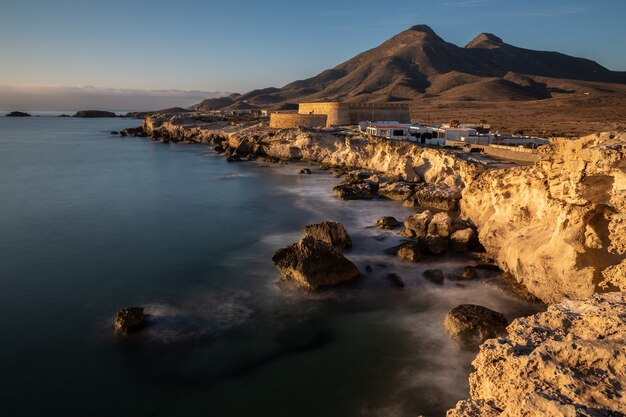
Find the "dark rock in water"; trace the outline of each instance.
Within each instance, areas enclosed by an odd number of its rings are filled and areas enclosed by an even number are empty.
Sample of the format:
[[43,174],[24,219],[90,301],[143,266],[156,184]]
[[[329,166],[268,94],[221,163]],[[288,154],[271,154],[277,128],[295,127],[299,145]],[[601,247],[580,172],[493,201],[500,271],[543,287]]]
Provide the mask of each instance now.
[[431,235],[427,235],[427,236],[420,238],[420,241],[428,251],[433,254],[439,254],[444,252],[447,248],[448,244],[448,240],[440,236]]
[[311,170],[308,168],[304,168],[299,171],[300,174],[311,174]]
[[75,117],[84,118],[113,118],[118,116],[113,112],[97,110],[81,110],[83,111],[78,111],[75,115]]
[[227,162],[237,162],[241,161],[241,159],[239,155],[229,155],[226,159]]
[[110,134],[113,135],[118,135],[121,133],[117,131],[111,131]]
[[129,128],[123,129],[121,133],[125,136],[127,135],[130,136],[146,137],[147,135],[145,131],[144,131],[142,127],[138,127],[134,128]]
[[24,112],[16,111],[12,111],[5,116],[8,117],[31,117],[31,114]]
[[216,153],[222,153],[226,150],[225,149],[222,145],[218,144],[216,144],[213,149]]
[[471,266],[466,266],[461,269],[448,274],[447,278],[451,280],[460,281],[465,281],[477,279],[478,277],[477,273],[475,268]]
[[71,117],[71,116],[66,114],[62,114],[57,117]]
[[371,181],[353,181],[351,182],[345,183],[335,186],[333,190],[336,196],[345,200],[368,199],[372,199],[378,189],[378,184]]
[[119,132],[119,135],[123,137],[126,137],[127,135],[127,133],[123,130]]
[[376,224],[382,228],[387,229],[392,229],[398,227],[402,225],[403,224],[396,219],[396,218],[389,216],[385,216],[380,218],[379,218],[376,223]]
[[386,275],[386,279],[390,281],[394,286],[402,288],[405,287],[405,284],[401,277],[395,273],[390,273]]
[[311,236],[305,236],[302,240],[277,251],[272,258],[276,266],[285,278],[293,280],[305,288],[314,289],[337,284],[357,278],[360,274],[356,266],[335,249],[334,247]]
[[421,254],[420,247],[419,243],[410,241],[412,242],[406,242],[400,245],[396,254],[400,258],[414,263],[418,262],[421,258]]
[[365,269],[367,273],[372,272],[372,268],[369,264],[365,266]]
[[463,304],[454,308],[447,313],[444,322],[444,328],[453,340],[463,348],[471,350],[475,349],[487,339],[504,336],[506,335],[506,327],[509,323],[502,314],[494,311],[482,306],[470,304]]
[[340,251],[352,245],[352,241],[345,228],[342,224],[336,222],[324,221],[323,223],[308,225],[303,228],[303,236],[312,236],[321,241],[331,245],[336,249]]
[[123,308],[119,310],[116,315],[114,325],[117,333],[124,333],[124,334],[137,329],[143,325],[145,317],[143,307],[131,307],[127,308]]
[[423,273],[424,278],[425,278],[431,282],[440,285],[442,285],[444,281],[444,275],[441,269],[429,269],[429,270],[425,270]]

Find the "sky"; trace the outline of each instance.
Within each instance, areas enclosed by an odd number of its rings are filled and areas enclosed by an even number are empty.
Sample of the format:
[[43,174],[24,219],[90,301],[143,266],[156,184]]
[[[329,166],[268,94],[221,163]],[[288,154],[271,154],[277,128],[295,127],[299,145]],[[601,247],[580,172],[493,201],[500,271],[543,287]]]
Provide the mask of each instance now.
[[86,106],[116,110],[147,110],[177,105],[188,106],[206,98],[271,86],[280,87],[292,81],[309,77],[334,66],[416,24],[427,24],[448,42],[463,46],[480,32],[493,32],[509,44],[531,49],[557,51],[594,60],[612,70],[626,71],[626,0],[395,0],[238,1],[190,0],[109,0],[105,1],[73,0],[0,0],[0,109],[47,110],[71,110]]

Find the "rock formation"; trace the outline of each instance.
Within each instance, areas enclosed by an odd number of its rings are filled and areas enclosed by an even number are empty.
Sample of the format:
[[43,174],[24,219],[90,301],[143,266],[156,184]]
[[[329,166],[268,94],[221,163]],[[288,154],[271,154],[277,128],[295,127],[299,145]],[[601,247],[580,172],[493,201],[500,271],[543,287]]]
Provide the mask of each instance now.
[[377,220],[376,225],[377,225],[384,229],[392,229],[398,227],[402,225],[402,223],[395,218],[390,216],[383,216]]
[[119,333],[125,334],[141,327],[144,323],[145,316],[143,307],[131,307],[127,308],[123,308],[119,310],[116,315],[114,323],[115,331]]
[[597,292],[626,290],[626,180],[626,134],[617,135],[606,133],[588,136],[577,140],[556,139],[542,160],[531,166],[484,172],[466,183],[461,204],[463,215],[471,219],[478,228],[480,242],[503,270],[509,272],[533,294],[549,304],[566,298],[583,299]]
[[473,364],[476,370],[470,377],[471,400],[460,401],[455,409],[448,411],[447,417],[515,417],[519,416],[530,417],[626,416],[626,305],[626,292],[593,296],[585,301],[567,301],[550,307],[546,312],[515,320],[508,328],[506,337],[489,340],[482,345],[479,353]]
[[81,110],[83,111],[78,111],[75,115],[75,117],[84,118],[108,118],[117,117],[117,115],[113,112],[97,110]]
[[24,112],[17,111],[13,111],[7,114],[6,113],[6,117],[31,117],[31,114]]
[[304,236],[311,236],[334,247],[337,250],[341,251],[352,245],[352,241],[347,231],[343,225],[336,222],[324,221],[323,223],[308,225],[304,227],[303,232]]
[[502,314],[494,311],[482,306],[470,304],[463,304],[454,308],[447,313],[444,320],[444,327],[446,331],[455,342],[465,349],[475,349],[487,339],[504,335],[506,332],[507,320]]
[[285,278],[293,280],[305,288],[314,289],[337,284],[357,278],[360,274],[356,266],[330,245],[311,236],[305,236],[302,240],[277,251],[272,258],[276,266]]

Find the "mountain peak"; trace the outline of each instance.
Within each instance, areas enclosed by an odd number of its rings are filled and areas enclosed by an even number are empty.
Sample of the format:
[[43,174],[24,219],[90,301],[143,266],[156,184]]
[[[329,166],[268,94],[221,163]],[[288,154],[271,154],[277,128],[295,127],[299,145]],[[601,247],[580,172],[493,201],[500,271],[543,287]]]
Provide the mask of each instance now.
[[477,36],[466,45],[465,48],[484,48],[489,49],[498,47],[503,45],[504,43],[502,39],[495,35],[490,33],[481,33]]
[[419,24],[411,27],[409,30],[415,31],[428,33],[431,34],[435,34],[435,32],[427,25],[423,24]]

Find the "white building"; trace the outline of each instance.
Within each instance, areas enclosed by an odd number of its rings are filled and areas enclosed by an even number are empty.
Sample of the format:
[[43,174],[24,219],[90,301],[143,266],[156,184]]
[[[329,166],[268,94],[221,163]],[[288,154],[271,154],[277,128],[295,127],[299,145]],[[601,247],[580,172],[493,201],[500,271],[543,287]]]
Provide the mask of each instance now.
[[388,139],[403,140],[409,139],[410,125],[400,124],[388,124],[383,121],[380,125],[378,122],[375,124],[373,124],[366,127],[366,133],[374,136],[383,137]]

